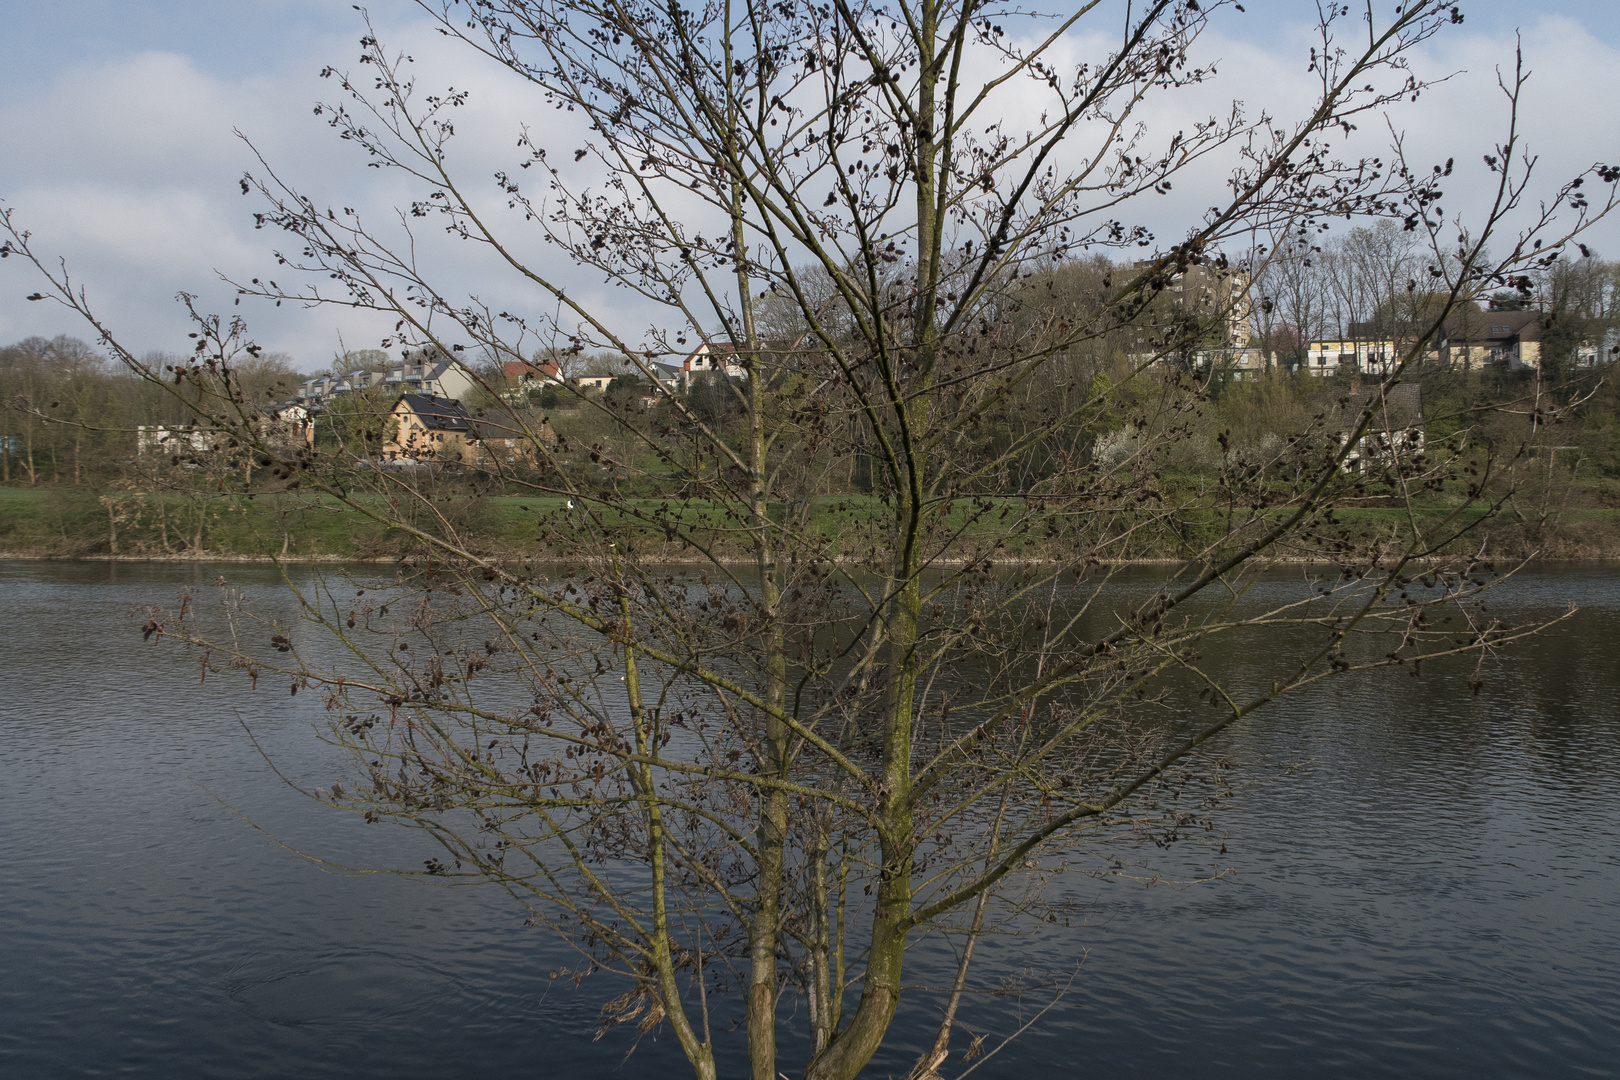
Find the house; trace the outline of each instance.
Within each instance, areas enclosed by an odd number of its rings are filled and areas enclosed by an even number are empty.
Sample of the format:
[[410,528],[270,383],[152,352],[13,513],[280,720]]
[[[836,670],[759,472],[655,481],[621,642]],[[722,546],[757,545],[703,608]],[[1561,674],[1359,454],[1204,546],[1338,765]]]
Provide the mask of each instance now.
[[521,406],[526,403],[531,393],[561,383],[557,361],[536,362],[517,360],[504,361],[501,368],[502,384],[497,395],[509,405]]
[[469,369],[460,362],[423,351],[414,361],[409,358],[385,372],[383,384],[391,389],[415,392],[459,401],[467,397],[479,384]]
[[261,429],[268,440],[286,450],[296,443],[300,443],[312,449],[314,445],[314,415],[310,408],[297,402],[289,402],[273,406],[269,409]]
[[[238,437],[231,432],[190,425],[138,425],[136,446],[138,456],[168,456],[179,455],[188,459],[216,453],[239,446]],[[313,417],[307,407],[294,402],[256,409],[248,420],[247,437],[262,439],[274,449],[287,453],[298,446],[314,447]]]
[[[669,388],[672,382],[663,373],[668,372],[675,381],[673,387],[683,392],[689,390],[698,376],[723,373],[727,379],[745,379],[749,377],[749,366],[738,361],[738,347],[730,341],[721,340],[703,343],[686,356],[679,368],[662,364],[654,364],[660,370],[659,382]],[[804,333],[796,336],[758,340],[756,358],[763,369],[774,372],[792,366],[797,367],[813,362],[820,350],[814,347],[807,348],[804,343],[811,335]]]
[[500,396],[510,404],[520,405],[526,401],[530,392],[551,385],[562,383],[559,364],[554,360],[542,361],[503,361],[502,372],[504,387]]
[[1576,347],[1574,357],[1575,367],[1591,367],[1601,364],[1613,363],[1620,358],[1620,331],[1611,328],[1605,333],[1600,341],[1582,343]]
[[1447,365],[1460,370],[1474,370],[1490,364],[1505,365],[1511,370],[1540,367],[1541,315],[1533,310],[1462,311],[1446,320],[1441,355]]
[[1344,472],[1363,471],[1376,462],[1421,452],[1425,444],[1425,436],[1421,386],[1416,383],[1401,382],[1385,391],[1382,386],[1373,385],[1364,390],[1355,382],[1336,413],[1342,447],[1370,404],[1373,412],[1368,426],[1341,466]]
[[208,454],[216,449],[216,440],[223,440],[224,436],[219,433],[187,425],[138,425],[137,430],[137,452],[138,456],[159,455],[193,455]]
[[1349,340],[1322,340],[1308,342],[1303,369],[1308,375],[1329,376],[1341,373],[1363,373],[1380,377],[1388,376],[1404,355],[1408,344],[1392,339],[1358,339]]
[[472,419],[458,401],[435,396],[407,392],[401,394],[390,412],[390,419],[382,450],[387,460],[453,460],[468,464],[475,462],[477,436]]
[[561,382],[560,367],[556,360],[538,361],[518,361],[503,361],[502,370],[508,386],[513,386],[525,383],[540,384]]
[[556,446],[558,439],[547,418],[536,410],[527,410],[496,419],[474,419],[473,434],[476,439],[475,456],[478,464],[487,467],[502,467],[535,466],[541,458],[537,445]]
[[1196,349],[1192,355],[1192,366],[1195,371],[1212,372],[1235,378],[1257,377],[1265,368],[1262,352],[1258,348],[1244,347],[1215,347]]
[[677,392],[683,387],[684,370],[683,366],[657,362],[652,362],[648,366],[660,387],[667,392]]
[[718,341],[713,343],[703,342],[681,364],[679,385],[682,392],[689,390],[694,379],[702,374],[723,372],[727,378],[747,378],[747,370],[734,359],[736,348],[730,341]]

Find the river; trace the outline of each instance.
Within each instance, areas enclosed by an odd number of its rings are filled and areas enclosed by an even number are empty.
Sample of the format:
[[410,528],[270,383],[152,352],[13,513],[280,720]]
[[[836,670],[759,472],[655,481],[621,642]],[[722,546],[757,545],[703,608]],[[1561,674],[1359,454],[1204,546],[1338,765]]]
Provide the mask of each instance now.
[[[1064,999],[978,1072],[986,1076],[1399,1077],[1617,1076],[1620,1063],[1620,570],[1552,567],[1515,577],[1495,604],[1511,621],[1550,616],[1577,602],[1581,612],[1493,665],[1477,698],[1462,667],[1331,683],[1249,721],[1222,744],[1246,782],[1217,816],[1230,873],[1211,883],[1154,885],[1084,878],[1062,882],[1085,924],[986,942],[979,979],[1024,970],[1079,971]],[[275,605],[274,571],[245,566],[0,563],[0,672],[0,1073],[7,1077],[665,1077],[684,1071],[672,1038],[645,1042],[627,1059],[628,1039],[591,1040],[604,985],[552,983],[548,975],[568,958],[501,893],[364,871],[421,864],[422,838],[358,821],[300,798],[275,776],[246,732],[292,777],[331,782],[343,767],[312,731],[322,719],[314,697],[247,696],[218,677],[201,684],[196,655],[142,643],[134,611],[223,574]],[[892,1051],[873,1064],[872,1075],[903,1074],[931,1012],[922,998],[901,1013]],[[967,1012],[976,1030],[1006,1031],[1045,1000],[979,1000]],[[1186,882],[1206,874],[1207,848],[1154,855],[1163,877]]]

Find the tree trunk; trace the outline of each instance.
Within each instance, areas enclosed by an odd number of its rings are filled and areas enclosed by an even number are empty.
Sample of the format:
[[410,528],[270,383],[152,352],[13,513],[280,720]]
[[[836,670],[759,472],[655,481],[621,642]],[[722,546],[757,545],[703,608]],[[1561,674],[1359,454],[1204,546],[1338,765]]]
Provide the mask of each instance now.
[[[635,770],[636,787],[643,801],[648,832],[648,852],[653,884],[653,930],[650,939],[654,977],[659,997],[665,1004],[664,1012],[693,1068],[697,1080],[716,1080],[716,1068],[706,1018],[702,1038],[693,1030],[682,1003],[673,953],[670,947],[669,920],[665,897],[666,880],[664,823],[656,784],[651,767],[644,764]],[[619,604],[624,636],[625,680],[637,753],[645,758],[654,748],[654,740],[647,726],[647,716],[643,703],[628,593],[621,591]]]
[[117,523],[116,502],[111,496],[103,496],[100,500],[107,511],[109,522],[109,552],[113,555],[118,555],[118,549],[116,527]]

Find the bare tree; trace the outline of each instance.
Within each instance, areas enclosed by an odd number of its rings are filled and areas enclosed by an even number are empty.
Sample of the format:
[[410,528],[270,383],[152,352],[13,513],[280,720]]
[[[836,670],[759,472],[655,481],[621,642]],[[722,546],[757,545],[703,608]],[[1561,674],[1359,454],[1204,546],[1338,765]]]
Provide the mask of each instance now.
[[1323,255],[1315,231],[1306,225],[1269,235],[1270,243],[1255,255],[1256,310],[1262,320],[1257,328],[1269,353],[1268,362],[1289,359],[1302,366],[1307,360],[1305,350],[1311,341],[1322,339],[1325,333],[1327,285],[1324,278]]
[[[1436,215],[1443,170],[1335,160],[1327,135],[1418,91],[1406,54],[1455,17],[1448,5],[1419,1],[1357,28],[1330,7],[1313,60],[1321,91],[1289,123],[1234,108],[1173,135],[1138,126],[1144,102],[1204,85],[1193,44],[1223,3],[1083,4],[1049,24],[1005,5],[713,4],[684,9],[632,1],[423,3],[445,33],[533,85],[537,101],[584,121],[578,143],[551,145],[533,128],[499,185],[514,218],[493,218],[454,168],[454,119],[464,92],[425,93],[372,32],[362,40],[363,79],[330,72],[345,96],[321,110],[376,165],[420,187],[399,234],[320,207],[264,166],[248,178],[311,284],[276,297],[386,310],[411,344],[498,356],[608,350],[640,368],[705,347],[738,407],[701,412],[664,387],[650,413],[586,400],[621,437],[610,443],[549,438],[516,409],[500,422],[527,435],[538,468],[527,478],[488,465],[488,477],[532,498],[542,542],[532,559],[499,561],[478,552],[410,475],[358,458],[253,444],[280,470],[419,541],[432,563],[349,596],[330,585],[304,593],[306,627],[267,626],[228,591],[224,636],[193,625],[194,610],[153,614],[149,634],[208,644],[213,661],[323,691],[356,775],[319,798],[424,830],[445,847],[428,874],[497,880],[581,950],[581,971],[610,968],[629,980],[606,1018],[672,1030],[699,1077],[714,1077],[719,1034],[738,1019],[755,1080],[777,1077],[784,991],[803,995],[808,1078],[844,1080],[861,1072],[885,1040],[901,996],[910,942],[932,930],[964,941],[937,1037],[914,1071],[933,1076],[947,1059],[977,940],[993,924],[1041,913],[1041,883],[1117,830],[1151,829],[1172,840],[1196,824],[1217,769],[1200,748],[1281,694],[1336,674],[1495,648],[1519,634],[1476,611],[1478,558],[1449,559],[1479,515],[1466,507],[1397,535],[1362,536],[1334,525],[1335,500],[1374,488],[1406,503],[1427,487],[1468,484],[1472,459],[1377,439],[1387,391],[1439,327],[1428,326],[1372,399],[1343,425],[1312,419],[1277,451],[1242,452],[1221,435],[1205,490],[1169,491],[1165,474],[1190,444],[1209,389],[1161,361],[1211,334],[1232,311],[1155,304],[1194,271],[1225,276],[1224,243],[1337,215],[1412,215],[1450,304],[1521,274],[1607,206],[1566,185],[1544,203],[1576,214],[1563,234],[1543,215],[1490,266],[1482,245],[1523,205],[1527,170],[1510,135],[1497,200],[1471,228]],[[408,231],[425,218],[505,261],[538,295],[537,312],[496,311],[433,280]],[[1126,216],[1193,164],[1235,150],[1225,200],[1168,247]],[[225,377],[245,347],[241,325],[198,315],[199,350],[179,381],[217,393],[195,407],[251,441]],[[568,282],[523,259],[528,230],[662,313],[652,328],[579,302]],[[1181,536],[1188,559],[1145,594],[1122,593],[1108,568],[1149,534]],[[1280,557],[1327,559],[1336,571],[1263,610],[1246,605],[1246,586]],[[1259,679],[1236,682],[1218,661],[1221,641],[1255,628],[1284,633]],[[1103,16],[1120,16],[1116,48],[1062,68],[1058,46]],[[1033,303],[1044,274],[1073,274],[1083,303]],[[308,660],[311,632],[353,650],[341,671]],[[1077,256],[1147,246],[1150,259],[1074,268]],[[1110,369],[1064,365],[1105,341],[1125,342]],[[57,273],[48,294],[94,318],[81,291]],[[44,266],[7,216],[8,251]],[[1007,115],[1010,87],[1042,104]]]

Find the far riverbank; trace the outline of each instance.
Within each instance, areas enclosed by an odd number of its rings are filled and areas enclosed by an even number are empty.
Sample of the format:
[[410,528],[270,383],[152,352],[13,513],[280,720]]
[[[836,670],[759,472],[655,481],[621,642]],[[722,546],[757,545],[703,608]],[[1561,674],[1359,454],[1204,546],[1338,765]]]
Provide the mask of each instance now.
[[[302,563],[397,563],[430,554],[418,537],[345,506],[329,496],[290,494],[91,492],[80,489],[0,488],[0,559],[141,562]],[[600,525],[617,530],[646,556],[673,564],[710,560],[649,524],[649,519],[674,514],[709,553],[724,561],[745,556],[719,511],[693,501],[625,499],[593,520],[563,497],[494,496],[450,499],[417,508],[413,527],[432,533],[449,526],[475,554],[504,559],[565,558],[589,543],[587,534]],[[1572,508],[1535,516],[1509,506],[1493,518],[1479,521],[1464,540],[1472,550],[1484,542],[1494,557],[1569,562],[1620,562],[1620,508]],[[1180,562],[1192,557],[1220,534],[1227,510],[1191,502],[1139,529],[1112,550],[1116,564]],[[813,502],[808,527],[823,536],[827,558],[857,558],[881,542],[872,523],[882,518],[882,507],[872,495],[822,496]],[[1451,507],[1400,508],[1364,506],[1335,509],[1333,518],[1354,537],[1403,543],[1415,525],[1426,531],[1446,517]],[[1031,537],[1006,547],[994,561],[1023,562],[1060,558],[1067,554]],[[964,522],[964,549],[976,536],[973,522]]]

